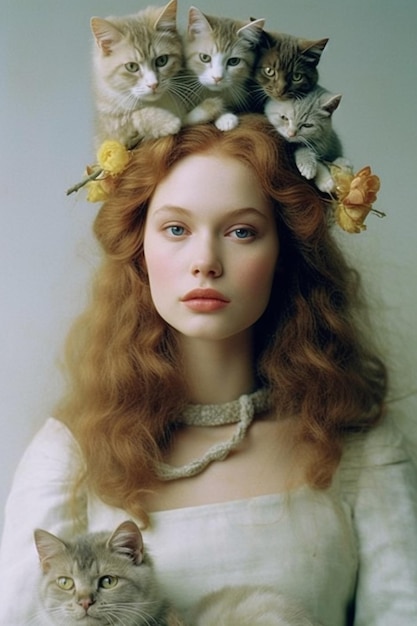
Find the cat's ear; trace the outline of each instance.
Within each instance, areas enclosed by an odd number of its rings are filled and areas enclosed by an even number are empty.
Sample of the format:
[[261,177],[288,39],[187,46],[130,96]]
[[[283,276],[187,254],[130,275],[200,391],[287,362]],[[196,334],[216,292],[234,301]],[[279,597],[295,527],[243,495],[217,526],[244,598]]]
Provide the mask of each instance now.
[[260,41],[263,34],[263,28],[266,20],[262,19],[251,20],[248,24],[246,24],[237,31],[238,36],[245,39],[254,47],[258,45]]
[[36,529],[34,532],[35,543],[38,553],[43,571],[46,572],[50,569],[50,559],[60,555],[64,553],[67,547],[63,541],[54,535],[42,529]]
[[268,50],[276,45],[277,41],[277,39],[273,34],[263,30],[261,35],[260,42],[260,47],[265,50]]
[[197,7],[191,6],[188,13],[188,36],[192,39],[196,36],[206,34],[210,34],[212,31],[212,26],[207,18]]
[[129,557],[133,561],[135,565],[139,565],[143,559],[144,548],[142,535],[137,525],[132,521],[125,521],[119,525],[109,538],[107,545],[112,551]]
[[166,31],[171,32],[176,32],[177,28],[176,20],[177,16],[177,0],[171,0],[162,10],[155,24],[155,28]]
[[92,17],[90,21],[91,29],[97,44],[105,56],[111,55],[114,45],[116,44],[122,39],[123,35],[112,23],[104,19],[96,17]]
[[338,107],[340,103],[342,96],[341,94],[337,94],[335,95],[331,95],[322,103],[321,108],[323,110],[331,116],[333,113]]
[[299,39],[298,44],[301,52],[307,61],[314,67],[319,63],[322,53],[325,47],[329,40],[327,37],[322,39],[313,41],[304,39]]

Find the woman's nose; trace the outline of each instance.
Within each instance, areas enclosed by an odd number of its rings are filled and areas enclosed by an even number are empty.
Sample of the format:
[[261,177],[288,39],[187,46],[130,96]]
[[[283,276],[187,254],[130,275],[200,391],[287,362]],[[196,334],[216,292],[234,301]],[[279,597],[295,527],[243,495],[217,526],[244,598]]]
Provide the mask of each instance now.
[[219,254],[212,242],[201,242],[197,247],[195,253],[195,257],[191,265],[191,271],[194,276],[202,275],[215,278],[221,276],[223,272],[223,267]]

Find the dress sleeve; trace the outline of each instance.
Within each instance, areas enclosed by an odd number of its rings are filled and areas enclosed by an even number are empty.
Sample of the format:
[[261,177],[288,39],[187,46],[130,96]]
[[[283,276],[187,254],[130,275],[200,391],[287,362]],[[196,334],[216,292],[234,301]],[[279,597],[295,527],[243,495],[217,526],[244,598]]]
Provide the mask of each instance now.
[[[40,570],[39,561],[34,542],[33,533],[35,528],[43,528],[55,534],[67,534],[74,529],[73,512],[71,505],[73,482],[81,468],[81,453],[72,435],[63,424],[53,419],[49,419],[35,437],[27,449],[17,469],[5,509],[4,529],[0,550],[0,623],[10,626],[43,623],[39,618],[38,591]],[[85,523],[86,509],[84,498],[80,497],[76,505],[80,531]]]
[[354,626],[391,626],[396,623],[405,626],[416,626],[417,622],[417,474],[415,466],[404,448],[403,437],[388,420],[367,435],[363,443],[351,449],[347,471],[351,478],[356,474],[356,480],[351,482],[351,487],[356,482],[356,488],[351,490],[353,521],[357,536],[359,556],[359,568],[356,597]]

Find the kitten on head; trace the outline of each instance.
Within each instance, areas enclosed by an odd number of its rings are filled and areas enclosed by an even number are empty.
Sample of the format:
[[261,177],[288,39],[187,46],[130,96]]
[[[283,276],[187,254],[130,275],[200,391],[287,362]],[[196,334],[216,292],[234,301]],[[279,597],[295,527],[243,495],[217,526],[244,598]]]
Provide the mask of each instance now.
[[197,105],[189,112],[185,120],[186,125],[213,121],[220,130],[229,130],[238,124],[237,113],[250,110],[250,84],[256,59],[257,48],[263,31],[264,19],[246,22],[233,19],[207,15],[195,7],[190,7],[188,15],[188,25],[184,40],[185,63],[187,71],[192,78],[193,89],[198,101]]
[[318,84],[318,65],[323,51],[328,41],[327,37],[317,40],[309,40],[286,34],[278,33],[272,33],[264,31],[260,43],[260,50],[256,67],[255,78],[258,85],[267,97],[277,99],[288,99],[300,97],[308,93]]
[[164,7],[158,8],[150,6],[135,14],[122,17],[91,18],[91,28],[95,42],[93,54],[93,74],[96,111],[96,145],[107,139],[116,139],[128,147],[144,138],[152,138],[177,133],[181,126],[181,118],[184,112],[184,101],[187,97],[186,86],[178,86],[180,73],[183,68],[183,49],[181,37],[176,28],[177,0],[171,0]]

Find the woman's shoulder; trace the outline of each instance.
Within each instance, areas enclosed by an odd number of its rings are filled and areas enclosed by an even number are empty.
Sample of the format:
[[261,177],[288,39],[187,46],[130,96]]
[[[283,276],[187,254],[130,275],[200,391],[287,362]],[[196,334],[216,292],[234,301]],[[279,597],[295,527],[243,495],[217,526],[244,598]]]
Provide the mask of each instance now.
[[47,469],[50,472],[59,474],[68,473],[72,475],[79,469],[82,457],[78,444],[70,431],[62,422],[55,418],[49,417],[44,423],[34,436],[23,454],[16,473],[17,477],[28,469],[35,474],[41,473]]
[[365,433],[360,433],[349,436],[346,441],[344,451],[338,473],[342,489],[348,497],[356,497],[357,493],[369,483],[374,485],[383,480],[386,486],[390,483],[411,482],[416,481],[416,469],[403,433],[397,425],[393,415],[388,414],[374,427]]

